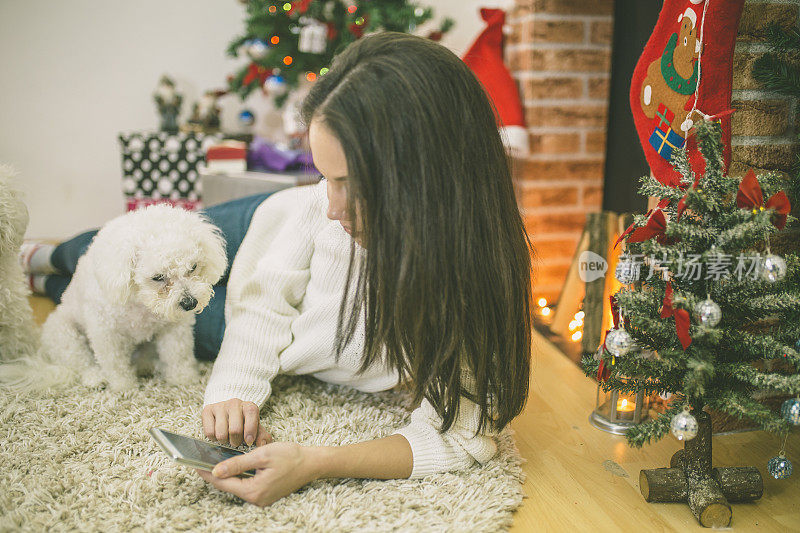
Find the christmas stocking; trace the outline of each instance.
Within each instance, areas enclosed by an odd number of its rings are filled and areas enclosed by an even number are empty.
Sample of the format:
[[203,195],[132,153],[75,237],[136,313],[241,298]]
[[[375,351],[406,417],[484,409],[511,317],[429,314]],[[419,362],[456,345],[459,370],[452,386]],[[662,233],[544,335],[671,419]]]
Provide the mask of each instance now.
[[524,122],[524,113],[517,86],[503,60],[503,29],[505,21],[505,12],[501,9],[480,8],[480,13],[483,20],[488,24],[462,58],[480,81],[494,104],[498,114],[497,121],[505,146],[514,154],[523,155],[528,152],[528,137]]
[[725,169],[730,162],[730,107],[732,72],[732,57],[739,20],[744,0],[665,0],[657,23],[635,68],[631,82],[630,102],[637,132],[653,175],[663,184],[674,186],[680,185],[680,174],[671,167],[670,159],[674,151],[686,144],[694,168],[704,165],[691,135],[693,123],[704,118],[716,118],[722,121]]

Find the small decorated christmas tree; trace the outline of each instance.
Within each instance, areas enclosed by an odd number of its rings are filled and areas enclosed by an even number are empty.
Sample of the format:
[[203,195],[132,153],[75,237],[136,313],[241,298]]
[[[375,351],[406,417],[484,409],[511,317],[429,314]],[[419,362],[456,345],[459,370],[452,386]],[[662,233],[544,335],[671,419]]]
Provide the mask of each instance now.
[[[753,398],[753,391],[765,390],[800,396],[800,260],[796,253],[781,257],[770,252],[769,236],[793,220],[784,178],[776,172],[756,176],[751,170],[742,180],[726,175],[723,165],[720,123],[703,121],[694,128],[705,168],[692,168],[685,149],[676,152],[671,162],[682,178],[678,187],[667,186],[650,177],[642,178],[640,193],[662,199],[655,208],[644,215],[637,215],[625,234],[626,248],[615,273],[624,286],[613,298],[618,325],[606,333],[605,339],[594,358],[586,357],[583,362],[587,374],[597,376],[604,390],[671,396],[666,412],[629,428],[625,434],[630,445],[637,447],[671,433],[686,444],[672,459],[670,468],[641,471],[640,488],[648,502],[686,501],[702,525],[728,527],[731,517],[730,501],[745,501],[759,498],[763,489],[759,471],[752,467],[713,468],[711,462],[711,420],[705,408],[748,419],[762,429],[786,437],[791,424],[800,424],[800,398],[785,401],[782,412],[774,412]],[[769,472],[777,477],[788,477],[792,465],[783,454],[770,461]]]
[[[227,53],[233,57],[248,56],[251,62],[228,79],[229,91],[237,93],[244,99],[255,89],[261,88],[274,97],[277,106],[281,107],[289,92],[298,87],[301,79],[312,81],[325,73],[336,53],[366,33],[379,30],[410,32],[433,17],[433,9],[403,0],[304,0],[288,1],[266,0],[246,0],[247,15],[245,32],[230,43]],[[452,19],[443,19],[439,29],[429,33],[428,38],[439,40],[453,25]]]

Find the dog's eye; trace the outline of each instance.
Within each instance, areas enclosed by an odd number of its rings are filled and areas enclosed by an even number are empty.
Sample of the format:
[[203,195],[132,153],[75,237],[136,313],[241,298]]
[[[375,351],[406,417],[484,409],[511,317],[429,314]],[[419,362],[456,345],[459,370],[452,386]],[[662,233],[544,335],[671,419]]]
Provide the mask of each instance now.
[[165,278],[163,274],[160,274],[153,276],[151,279],[158,282],[164,281]]
[[193,273],[196,269],[197,267],[197,263],[193,264],[189,271],[189,273]]

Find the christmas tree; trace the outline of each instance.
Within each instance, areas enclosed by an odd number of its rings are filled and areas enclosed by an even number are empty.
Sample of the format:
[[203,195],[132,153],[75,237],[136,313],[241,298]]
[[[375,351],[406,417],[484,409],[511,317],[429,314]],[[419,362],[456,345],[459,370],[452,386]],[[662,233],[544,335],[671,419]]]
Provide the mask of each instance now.
[[[584,357],[583,364],[588,375],[596,375],[605,391],[673,395],[665,413],[630,427],[625,434],[630,445],[639,446],[672,433],[686,444],[672,459],[671,468],[641,471],[640,486],[647,501],[687,501],[695,516],[705,526],[728,526],[731,515],[729,501],[745,501],[761,497],[762,480],[757,468],[711,468],[711,419],[705,408],[748,419],[762,429],[786,437],[790,424],[800,423],[800,399],[785,402],[783,413],[772,411],[753,397],[753,391],[765,390],[792,395],[800,394],[800,260],[794,252],[783,257],[770,253],[769,236],[794,221],[785,191],[787,181],[778,172],[757,176],[751,171],[741,180],[726,174],[723,168],[722,130],[718,122],[702,121],[694,128],[705,168],[693,168],[685,149],[675,152],[671,163],[682,176],[679,187],[666,186],[649,176],[642,178],[639,193],[661,199],[657,207],[644,215],[636,215],[631,226],[623,235],[627,242],[616,273],[624,287],[612,298],[618,326],[608,331],[595,357]],[[791,474],[791,465],[785,457],[769,468],[776,477]]]
[[[254,90],[260,88],[275,98],[276,106],[281,107],[289,92],[297,87],[302,79],[313,81],[319,76],[325,74],[335,54],[346,46],[366,33],[381,30],[409,33],[433,17],[433,10],[404,0],[300,0],[291,2],[271,0],[246,0],[247,15],[245,32],[230,43],[227,53],[233,57],[248,56],[251,62],[228,79],[229,91],[237,93],[243,100]],[[437,41],[453,26],[453,21],[448,18],[443,20],[438,29],[430,32],[427,37]]]

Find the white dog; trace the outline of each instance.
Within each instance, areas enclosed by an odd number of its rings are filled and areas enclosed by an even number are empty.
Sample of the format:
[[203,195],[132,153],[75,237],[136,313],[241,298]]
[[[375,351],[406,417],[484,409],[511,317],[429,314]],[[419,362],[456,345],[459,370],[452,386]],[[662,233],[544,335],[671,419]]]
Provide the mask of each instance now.
[[0,361],[4,361],[31,356],[37,350],[39,342],[39,331],[33,320],[32,310],[28,302],[30,291],[25,282],[25,276],[19,263],[18,255],[29,220],[27,209],[14,183],[14,173],[11,167],[0,164]]
[[[123,391],[135,387],[137,374],[132,361],[135,352],[154,348],[158,355],[165,379],[171,384],[186,385],[199,381],[199,374],[195,358],[193,329],[196,314],[205,308],[213,294],[213,285],[222,277],[227,265],[224,240],[217,228],[198,214],[161,204],[147,207],[113,219],[99,231],[77,265],[75,273],[58,306],[45,322],[42,333],[42,350],[49,361],[68,369],[87,386],[96,386],[105,380],[113,391]],[[69,376],[62,376],[61,381],[69,381]]]

